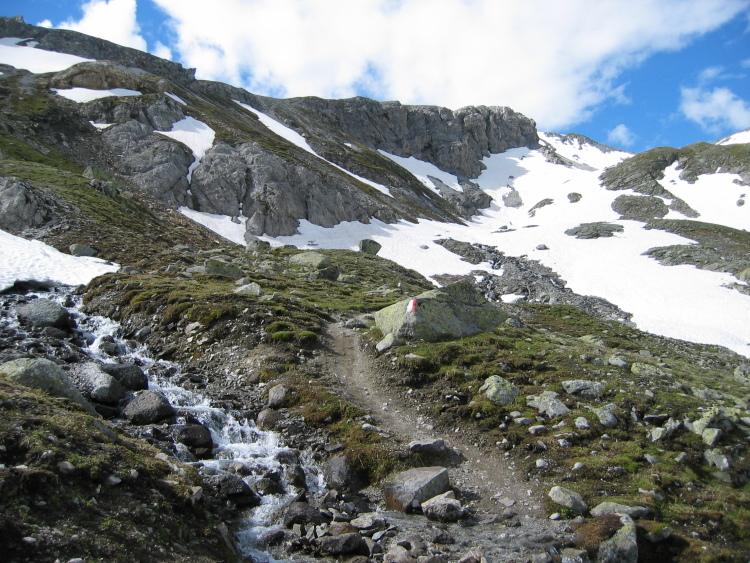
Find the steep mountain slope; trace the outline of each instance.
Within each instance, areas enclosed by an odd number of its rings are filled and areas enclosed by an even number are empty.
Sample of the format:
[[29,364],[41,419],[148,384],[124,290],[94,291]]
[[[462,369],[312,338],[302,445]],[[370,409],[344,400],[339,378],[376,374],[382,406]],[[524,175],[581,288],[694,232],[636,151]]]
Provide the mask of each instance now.
[[[720,141],[633,155],[574,134],[537,133],[533,121],[506,108],[480,106],[455,110],[368,100],[271,99],[220,83],[201,82],[179,65],[76,33],[29,26],[15,18],[0,20],[0,207],[0,360],[50,359],[72,374],[89,361],[84,334],[18,325],[18,308],[37,299],[23,283],[77,283],[107,271],[79,290],[88,311],[122,323],[108,343],[113,363],[129,363],[121,349],[132,346],[166,362],[153,370],[205,395],[210,406],[277,429],[291,450],[280,454],[286,464],[258,470],[226,458],[220,447],[211,463],[190,458],[175,436],[193,415],[141,427],[123,420],[125,402],[96,405],[112,422],[103,423],[60,400],[0,376],[0,464],[0,536],[16,561],[90,556],[115,560],[148,560],[229,560],[246,532],[244,484],[262,497],[288,485],[301,457],[331,464],[325,474],[339,491],[291,493],[314,514],[303,523],[269,503],[254,516],[280,520],[264,539],[279,557],[312,561],[333,538],[358,534],[370,560],[431,553],[455,562],[475,548],[495,557],[553,561],[574,544],[596,559],[629,530],[642,560],[743,561],[748,550],[750,403],[749,252],[748,149],[745,132]],[[467,280],[514,317],[490,332],[438,342],[397,342],[383,354],[375,353],[382,336],[367,314],[455,280]],[[454,547],[424,517],[395,517],[379,531],[353,516],[383,507],[379,482],[401,469],[428,464],[449,465],[468,526],[443,524]],[[575,510],[544,494],[559,485],[579,491],[591,509],[603,500],[644,507],[635,527],[592,510],[574,521]],[[414,453],[406,442],[411,425],[449,444],[436,454]],[[500,379],[514,392],[512,401],[497,403],[489,389]],[[70,257],[75,242],[88,246],[101,260]],[[353,251],[364,238],[382,245],[376,256]],[[73,481],[61,473],[60,462],[77,465]],[[231,472],[229,491],[213,471]],[[373,487],[358,493],[352,473]],[[18,237],[41,239],[66,254]],[[587,554],[574,549],[563,554],[573,561]],[[145,518],[150,540],[131,513]]]

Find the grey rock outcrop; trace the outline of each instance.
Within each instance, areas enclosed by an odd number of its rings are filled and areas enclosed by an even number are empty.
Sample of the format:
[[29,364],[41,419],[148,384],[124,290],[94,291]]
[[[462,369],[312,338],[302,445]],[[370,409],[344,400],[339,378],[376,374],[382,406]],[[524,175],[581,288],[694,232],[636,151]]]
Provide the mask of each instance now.
[[38,227],[52,218],[52,208],[47,198],[30,182],[13,177],[0,177],[0,229],[10,232],[20,232],[27,228]]
[[90,403],[86,400],[65,371],[52,361],[45,359],[28,359],[24,358],[10,361],[0,365],[0,376],[6,377],[28,387],[38,389],[54,396],[67,398],[79,404],[90,414],[98,417],[96,411]]
[[455,111],[435,106],[410,106],[395,102],[378,102],[367,98],[357,97],[343,100],[323,100],[316,98],[303,98],[294,101],[298,105],[314,111],[329,120],[347,134],[369,147],[382,150],[403,157],[414,157],[429,162],[450,173],[468,178],[477,178],[484,167],[480,161],[485,155],[501,153],[511,148],[527,146],[537,147],[539,142],[534,121],[506,107],[468,106]]
[[452,490],[429,499],[421,503],[421,507],[424,514],[428,519],[443,522],[457,522],[463,515],[463,510],[460,501],[456,498]]
[[594,222],[592,223],[584,223],[576,227],[566,230],[564,234],[580,239],[590,239],[612,237],[616,233],[624,231],[624,227],[621,225],[603,222]]
[[653,196],[620,195],[612,204],[612,209],[616,212],[620,214],[620,219],[643,221],[647,221],[656,218],[661,218],[667,215],[669,210],[663,199]]
[[358,246],[359,251],[366,254],[375,255],[379,252],[382,247],[379,243],[373,240],[369,239],[364,239],[359,241]]

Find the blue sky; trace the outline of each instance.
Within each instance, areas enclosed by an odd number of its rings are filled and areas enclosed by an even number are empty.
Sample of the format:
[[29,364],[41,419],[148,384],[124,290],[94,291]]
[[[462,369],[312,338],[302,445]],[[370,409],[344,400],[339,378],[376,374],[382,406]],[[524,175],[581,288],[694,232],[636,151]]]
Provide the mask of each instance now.
[[458,107],[469,105],[506,105],[535,119],[541,130],[581,133],[604,143],[635,151],[666,145],[682,146],[698,141],[712,141],[750,126],[750,0],[538,0],[524,3],[508,0],[205,0],[5,0],[0,6],[0,15],[23,15],[27,23],[74,29],[157,54],[197,69],[198,78],[226,81],[263,95],[341,97],[364,95],[377,99]]

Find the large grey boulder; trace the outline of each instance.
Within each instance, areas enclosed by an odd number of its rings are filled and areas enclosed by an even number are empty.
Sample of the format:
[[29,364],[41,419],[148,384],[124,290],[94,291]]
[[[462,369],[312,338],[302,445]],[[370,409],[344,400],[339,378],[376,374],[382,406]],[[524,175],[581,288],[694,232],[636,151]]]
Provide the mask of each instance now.
[[492,330],[509,318],[509,314],[497,307],[488,303],[477,291],[471,283],[460,282],[442,288],[428,291],[416,296],[416,309],[412,305],[412,299],[406,299],[376,312],[375,321],[378,328],[385,334],[392,333],[395,337],[411,340],[438,341],[436,340],[458,338]]
[[548,494],[549,498],[554,502],[563,506],[569,509],[576,514],[580,515],[585,513],[588,509],[588,506],[580,494],[566,488],[559,486],[553,486]]
[[27,228],[37,227],[48,221],[52,215],[51,211],[52,207],[47,200],[36,188],[32,183],[15,177],[0,177],[0,229],[11,232],[19,232]]
[[208,428],[200,424],[189,423],[185,424],[175,425],[169,428],[176,441],[186,446],[196,457],[201,458],[209,457],[212,451],[214,444],[211,434]]
[[127,391],[115,378],[107,373],[96,362],[87,362],[73,365],[69,372],[71,378],[86,398],[100,403],[109,404],[116,404],[126,395]]
[[5,377],[31,388],[39,389],[51,395],[69,399],[79,404],[90,414],[99,417],[95,409],[83,396],[64,370],[52,361],[45,359],[28,359],[24,358],[10,361],[0,365],[0,376]]
[[220,257],[213,257],[206,260],[204,263],[205,272],[208,274],[218,275],[233,278],[238,278],[242,277],[243,273],[242,269],[238,266]]
[[122,386],[129,390],[134,391],[142,390],[148,388],[148,377],[140,367],[132,364],[103,364],[99,367],[106,373],[118,380]]
[[40,298],[34,300],[27,304],[20,307],[17,311],[18,317],[22,324],[40,327],[53,327],[63,329],[69,327],[71,322],[70,315],[64,308],[55,302],[44,298]]
[[364,239],[359,241],[358,246],[359,251],[363,253],[371,255],[375,255],[379,252],[382,247],[382,245],[375,241],[370,239]]
[[521,392],[519,388],[512,383],[499,376],[495,375],[486,379],[479,392],[484,394],[490,401],[500,406],[504,406],[512,404]]
[[175,411],[167,399],[161,392],[147,390],[141,392],[132,400],[127,404],[123,410],[124,416],[133,424],[142,425],[155,423],[175,416]]
[[611,538],[600,544],[596,559],[596,563],[637,563],[638,559],[638,554],[637,533],[635,524],[630,516],[622,514],[620,518],[622,526]]
[[324,536],[316,539],[315,543],[320,552],[326,555],[334,556],[355,553],[359,551],[363,540],[362,536],[358,533],[347,533],[333,536]]
[[423,502],[447,491],[449,487],[449,477],[447,469],[440,467],[421,467],[408,470],[397,475],[391,480],[383,484],[386,505],[388,509],[409,512],[418,507]]

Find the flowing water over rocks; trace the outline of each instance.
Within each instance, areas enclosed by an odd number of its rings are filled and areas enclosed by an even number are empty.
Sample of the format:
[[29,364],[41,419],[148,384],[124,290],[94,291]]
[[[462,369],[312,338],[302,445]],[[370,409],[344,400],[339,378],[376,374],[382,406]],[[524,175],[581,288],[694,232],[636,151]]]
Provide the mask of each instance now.
[[[181,473],[190,465],[200,474],[204,487],[193,487],[191,502],[209,503],[217,517],[226,523],[222,533],[241,559],[255,561],[310,561],[346,555],[369,561],[450,561],[454,560],[551,561],[571,542],[571,531],[566,522],[551,522],[542,512],[530,483],[516,483],[512,464],[488,456],[479,448],[454,436],[448,439],[449,448],[435,461],[448,466],[460,505],[465,507],[458,523],[435,522],[420,515],[384,510],[382,489],[372,486],[358,492],[347,482],[326,486],[323,474],[336,478],[338,457],[318,465],[338,449],[300,421],[288,416],[282,434],[256,427],[257,412],[266,399],[262,384],[258,385],[260,397],[248,410],[238,409],[234,390],[208,381],[204,373],[163,360],[155,360],[141,344],[125,337],[119,324],[107,318],[81,313],[80,297],[69,289],[58,288],[45,292],[0,295],[0,362],[31,356],[53,359],[81,380],[106,380],[109,372],[126,385],[125,373],[141,372],[148,377],[148,386],[125,390],[121,401],[98,402],[103,396],[81,385],[100,413],[121,432],[143,439],[163,451],[157,456]],[[441,441],[413,398],[394,395],[353,331],[331,324],[325,350],[310,361],[308,366],[372,415],[367,417],[383,435],[401,445],[415,437]],[[59,327],[32,327],[19,323],[19,310],[46,300],[63,306],[68,315]]]

